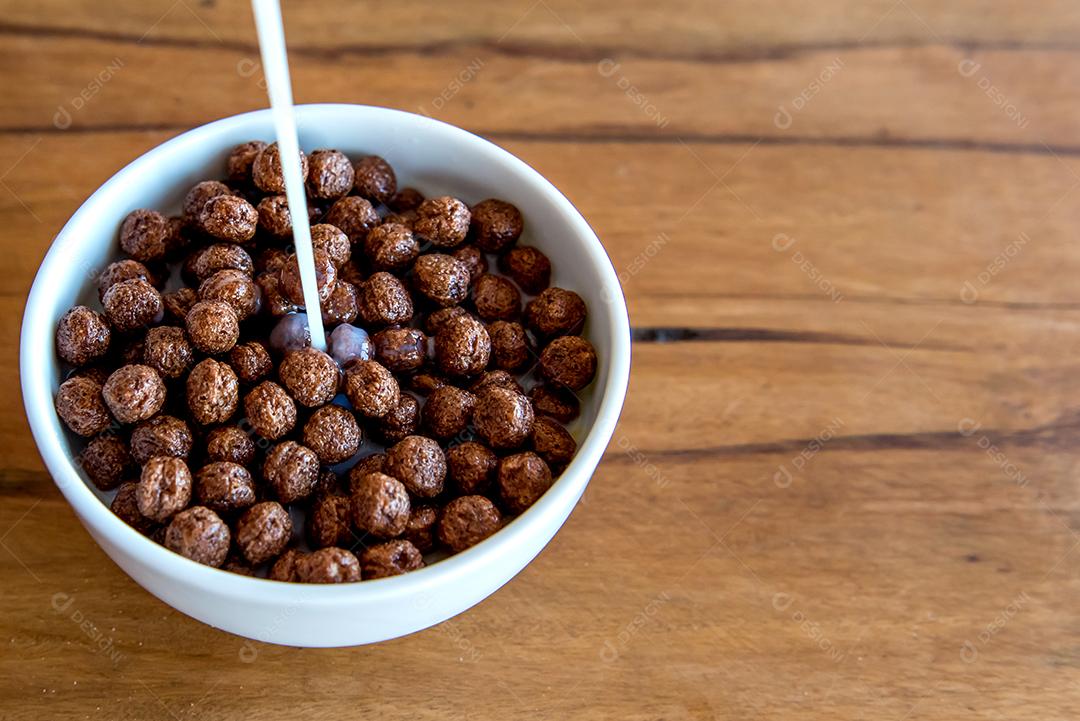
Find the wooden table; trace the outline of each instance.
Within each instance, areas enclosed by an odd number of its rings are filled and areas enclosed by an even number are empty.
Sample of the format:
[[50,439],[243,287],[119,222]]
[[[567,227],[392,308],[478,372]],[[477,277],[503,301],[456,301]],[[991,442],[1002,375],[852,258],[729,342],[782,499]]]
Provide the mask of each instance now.
[[553,543],[521,575],[475,609],[432,630],[374,647],[312,651],[248,643],[182,616],[137,587],[92,543],[48,478],[28,433],[17,388],[17,338],[23,300],[47,244],[84,198],[123,164],[171,136],[209,120],[265,105],[247,3],[152,0],[126,5],[45,1],[0,4],[0,59],[6,97],[0,107],[0,207],[3,394],[0,398],[0,642],[0,718],[271,719],[287,712],[312,718],[929,719],[1075,719],[1080,712],[1080,534],[1080,42],[1080,5],[1068,2],[890,0],[829,3],[529,0],[494,3],[291,3],[286,15],[298,101],[372,102],[427,113],[487,136],[528,161],[564,191],[594,225],[622,275],[636,336],[630,392],[619,430],[582,503]]

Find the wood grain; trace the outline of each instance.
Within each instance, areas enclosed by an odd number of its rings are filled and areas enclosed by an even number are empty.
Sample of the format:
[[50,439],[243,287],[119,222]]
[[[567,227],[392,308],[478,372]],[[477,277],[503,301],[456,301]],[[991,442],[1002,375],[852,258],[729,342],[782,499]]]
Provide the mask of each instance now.
[[[596,228],[623,280],[635,333],[631,387],[622,421],[583,501],[551,545],[519,577],[467,614],[411,637],[360,649],[306,650],[251,644],[184,617],[142,591],[99,551],[48,479],[29,434],[13,379],[0,403],[0,642],[0,718],[271,719],[297,707],[313,718],[856,719],[1074,719],[1080,712],[1080,627],[1072,596],[1080,589],[1080,379],[1080,255],[1074,238],[1080,216],[1080,12],[1074,3],[895,0],[802,4],[791,0],[606,4],[568,0],[469,2],[449,4],[291,3],[285,10],[299,101],[367,102],[426,112],[488,136],[537,168],[563,190]],[[0,3],[0,69],[7,80],[0,116],[0,374],[15,379],[22,300],[51,239],[84,198],[130,159],[195,124],[265,105],[246,4],[164,0],[127,5],[44,0],[34,4]]]

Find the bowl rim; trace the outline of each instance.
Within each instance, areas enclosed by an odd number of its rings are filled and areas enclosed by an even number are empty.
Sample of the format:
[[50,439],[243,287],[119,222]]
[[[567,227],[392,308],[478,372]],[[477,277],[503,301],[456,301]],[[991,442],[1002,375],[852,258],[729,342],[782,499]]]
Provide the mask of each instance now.
[[429,566],[399,576],[347,584],[297,584],[246,576],[200,564],[159,545],[121,520],[92,491],[59,441],[63,431],[55,412],[51,383],[44,364],[34,362],[38,350],[53,354],[54,320],[46,316],[43,299],[49,294],[48,280],[66,260],[63,253],[109,189],[149,170],[161,157],[174,149],[211,142],[219,135],[271,115],[268,108],[225,117],[183,132],[144,152],[109,178],[74,213],[53,240],[37,272],[24,309],[20,342],[20,381],[26,414],[39,452],[53,480],[93,536],[99,532],[143,562],[169,577],[182,576],[190,586],[212,586],[218,595],[272,603],[287,601],[296,604],[339,604],[350,600],[376,602],[432,590],[474,572],[499,556],[513,552],[519,541],[570,505],[569,515],[602,457],[618,422],[628,385],[631,349],[629,320],[619,278],[601,242],[579,211],[555,186],[527,163],[495,144],[462,128],[425,116],[385,107],[353,104],[324,103],[296,105],[297,120],[316,126],[323,114],[356,113],[384,122],[417,127],[468,145],[523,178],[558,208],[584,242],[581,249],[603,278],[608,332],[612,337],[607,378],[594,421],[569,466],[537,502],[496,533],[472,547]]

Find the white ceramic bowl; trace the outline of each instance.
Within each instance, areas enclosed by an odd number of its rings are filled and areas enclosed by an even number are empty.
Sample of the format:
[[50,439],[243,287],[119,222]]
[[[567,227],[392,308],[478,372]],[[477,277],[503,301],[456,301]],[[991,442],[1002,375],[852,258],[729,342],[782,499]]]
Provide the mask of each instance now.
[[523,242],[537,246],[553,260],[553,284],[576,290],[586,300],[590,314],[585,333],[600,356],[597,377],[583,397],[582,416],[571,429],[579,443],[579,453],[550,490],[532,507],[492,537],[462,553],[404,576],[344,585],[289,584],[238,575],[197,564],[147,539],[115,516],[73,463],[73,437],[61,426],[52,403],[59,381],[59,367],[53,347],[57,319],[75,303],[96,301],[93,278],[118,253],[117,230],[122,217],[135,208],[178,209],[185,190],[199,180],[221,176],[226,155],[233,146],[251,139],[273,139],[273,126],[268,110],[223,119],[184,133],[143,155],[111,178],[83,204],[58,235],[39,270],[26,305],[21,336],[21,382],[27,415],[39,450],[56,483],[88,531],[111,558],[140,585],[171,606],[210,625],[256,640],[298,646],[345,646],[386,640],[426,628],[464,611],[494,592],[530,562],[563,524],[583,492],[614,431],[628,384],[630,345],[628,318],[618,279],[598,238],[572,204],[534,169],[502,149],[464,130],[421,116],[375,107],[344,105],[309,105],[296,108],[301,144],[306,151],[331,146],[352,156],[379,153],[393,165],[402,184],[419,188],[426,195],[452,194],[470,203],[495,195],[519,206],[527,225]]

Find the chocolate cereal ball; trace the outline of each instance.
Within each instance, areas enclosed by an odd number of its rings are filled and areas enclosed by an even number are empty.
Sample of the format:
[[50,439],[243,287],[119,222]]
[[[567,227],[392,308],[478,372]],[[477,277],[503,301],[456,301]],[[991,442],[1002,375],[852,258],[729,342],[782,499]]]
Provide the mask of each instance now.
[[428,395],[436,389],[447,384],[447,380],[433,373],[417,373],[409,379],[410,388],[423,395]]
[[237,316],[238,321],[242,321],[252,316],[258,311],[260,302],[260,291],[250,275],[234,269],[224,269],[216,273],[201,283],[198,292],[201,301],[221,301],[229,304]]
[[252,181],[252,167],[257,156],[267,145],[264,141],[254,140],[239,145],[234,148],[226,160],[226,175],[227,179],[234,182],[247,183]]
[[502,522],[501,514],[491,501],[481,495],[470,495],[457,498],[449,502],[443,510],[437,528],[438,537],[441,543],[455,553],[460,552],[478,543],[499,530]]
[[388,272],[376,272],[359,287],[358,306],[361,319],[368,326],[379,326],[408,323],[413,317],[413,305],[409,292],[401,280]]
[[543,291],[526,305],[525,312],[528,327],[539,336],[548,338],[580,332],[586,319],[586,305],[578,294],[569,290],[553,287]]
[[234,347],[239,338],[239,320],[231,304],[217,300],[205,300],[196,303],[188,313],[185,319],[187,334],[193,346],[202,352],[212,355],[226,353]]
[[170,326],[159,326],[148,329],[144,341],[142,361],[155,370],[164,378],[177,379],[186,374],[194,362],[194,352],[183,329]]
[[558,386],[539,384],[530,389],[528,396],[537,414],[542,414],[550,417],[561,423],[569,423],[580,415],[580,400],[571,392]]
[[471,233],[477,245],[486,252],[500,253],[507,249],[517,241],[523,231],[523,221],[520,212],[514,205],[498,199],[487,199],[471,207]]
[[386,453],[376,453],[360,459],[349,471],[348,476],[348,484],[350,495],[357,487],[361,479],[369,473],[383,472],[385,469]]
[[473,292],[473,302],[478,315],[486,321],[501,320],[509,320],[518,316],[521,311],[521,295],[517,288],[508,280],[500,276],[489,274],[484,274],[477,279]]
[[231,535],[228,527],[215,512],[206,507],[196,506],[176,514],[169,523],[165,533],[164,545],[171,550],[196,562],[213,567],[220,567],[227,556],[231,541]]
[[220,240],[236,243],[245,243],[254,237],[259,218],[258,211],[247,201],[234,195],[219,195],[207,201],[200,211],[199,220],[200,227],[211,236]]
[[297,565],[304,554],[294,549],[287,549],[276,559],[269,572],[268,577],[271,580],[283,582],[298,582]]
[[347,195],[353,186],[355,174],[351,163],[346,155],[336,150],[321,149],[313,151],[309,158],[309,171],[307,181],[307,190],[310,197],[317,199],[334,199]]
[[113,329],[121,333],[128,333],[158,322],[163,318],[164,308],[161,296],[157,290],[146,281],[137,278],[116,283],[106,291],[103,301],[105,314]]
[[419,426],[420,418],[420,409],[418,401],[412,396],[407,393],[401,393],[395,405],[386,415],[376,419],[372,429],[374,434],[379,440],[388,445],[396,443],[408,436],[415,434]]
[[136,260],[145,263],[162,259],[169,249],[171,235],[173,230],[167,217],[154,210],[140,209],[130,212],[121,224],[120,233],[120,246],[123,251]]
[[530,442],[531,449],[539,456],[552,468],[560,469],[566,466],[572,459],[576,452],[577,445],[572,435],[557,421],[547,416],[538,415],[535,419]]
[[346,234],[353,245],[364,242],[369,232],[379,224],[380,220],[378,215],[371,203],[366,199],[356,196],[347,196],[336,201],[330,208],[322,220],[340,229]]
[[142,263],[131,259],[122,259],[117,261],[110,263],[100,275],[98,279],[98,294],[99,300],[103,300],[105,293],[111,286],[123,281],[133,279],[141,279],[159,288],[157,277]]
[[388,207],[393,211],[399,213],[411,210],[415,210],[424,200],[424,196],[416,189],[409,186],[398,191],[387,203]]
[[512,513],[521,513],[528,508],[548,490],[552,484],[552,474],[546,462],[533,452],[523,452],[502,459],[499,463],[496,479],[501,501],[506,509]]
[[295,568],[296,580],[302,583],[347,583],[361,580],[361,568],[358,560],[352,552],[338,547],[327,547],[315,551],[309,554],[303,554],[298,557]]
[[340,268],[350,260],[351,254],[351,246],[347,235],[332,224],[321,223],[311,226],[310,230],[313,248],[324,251],[328,256],[335,267]]
[[[332,292],[337,279],[337,269],[327,252],[316,247],[313,253],[315,268],[317,294],[320,302],[325,302]],[[280,289],[284,296],[298,305],[304,306],[303,289],[297,257],[294,253],[280,270]]]
[[435,531],[438,519],[438,509],[434,506],[426,505],[412,508],[406,529],[402,536],[403,540],[409,541],[422,553],[426,553],[434,549],[435,543]]
[[482,276],[488,272],[488,265],[487,260],[484,254],[477,246],[469,244],[470,245],[464,245],[454,250],[451,254],[453,257],[463,263],[468,268],[470,275],[470,282],[474,284]]
[[519,323],[511,321],[497,320],[487,326],[488,333],[491,341],[491,364],[496,368],[511,371],[519,370],[528,363],[534,357],[530,350],[528,338],[524,327]]
[[531,403],[524,395],[504,388],[491,387],[479,395],[473,418],[473,422],[477,433],[494,449],[512,449],[520,447],[531,434],[534,421],[534,413]]
[[196,496],[201,504],[218,513],[226,514],[245,509],[253,505],[257,499],[255,483],[249,471],[242,466],[231,462],[211,462],[196,472],[195,487]]
[[352,484],[351,495],[351,515],[353,523],[358,530],[382,538],[392,538],[404,532],[411,512],[411,505],[406,487],[399,480],[384,473],[375,472],[363,475]]
[[259,287],[261,295],[261,307],[272,317],[279,318],[296,312],[299,308],[280,291],[280,272],[267,272],[256,277],[255,282]]
[[496,454],[488,447],[480,443],[469,441],[450,448],[446,453],[449,478],[461,495],[485,494],[493,481],[498,461]]
[[209,200],[222,195],[232,195],[231,189],[221,181],[207,180],[198,183],[189,190],[184,199],[182,207],[183,220],[186,224],[202,229],[201,221],[203,208]]
[[148,535],[155,527],[155,522],[144,516],[139,510],[137,500],[138,482],[125,482],[120,485],[110,505],[110,510],[129,525],[144,535]]
[[427,338],[421,330],[414,328],[394,328],[383,329],[371,337],[376,360],[394,373],[405,373],[421,368],[427,357]]
[[262,198],[256,208],[258,216],[258,228],[276,238],[286,238],[292,235],[292,220],[285,195],[272,195]]
[[234,269],[249,275],[254,273],[254,264],[252,258],[243,248],[233,243],[216,243],[193,255],[191,274],[194,281],[199,284],[221,270]]
[[469,230],[470,212],[468,206],[458,199],[448,196],[442,196],[423,201],[416,210],[417,218],[413,229],[417,236],[439,247],[452,248],[462,244]]
[[350,363],[345,370],[344,392],[350,403],[357,412],[369,418],[380,418],[388,414],[397,404],[399,397],[399,386],[397,381],[389,370],[377,361],[368,361],[358,360]]
[[339,279],[327,301],[322,306],[322,314],[324,325],[331,326],[341,324],[349,324],[356,320],[359,314],[359,294],[355,285]]
[[303,441],[316,455],[323,465],[333,465],[349,459],[357,452],[362,439],[361,430],[353,414],[347,409],[339,405],[329,404],[314,412],[303,427]]
[[500,269],[505,273],[525,292],[531,294],[539,294],[550,285],[551,264],[549,259],[539,250],[530,246],[518,246],[501,256],[499,262]]
[[411,230],[400,223],[388,222],[374,228],[368,233],[364,242],[364,252],[372,268],[377,271],[399,271],[405,268],[416,259],[419,253],[419,245]]
[[[277,194],[286,192],[280,154],[277,142],[262,149],[255,158],[252,165],[252,178],[255,185],[263,192]],[[309,165],[307,157],[300,150],[301,179],[306,181],[309,171]]]
[[193,481],[190,471],[184,460],[178,458],[161,456],[151,458],[143,467],[136,491],[136,499],[140,513],[146,517],[158,522],[164,522],[174,514],[186,508],[191,501]]
[[414,544],[407,540],[394,540],[374,545],[368,548],[361,554],[360,561],[362,576],[364,580],[371,580],[399,575],[421,568],[425,565],[421,552]]
[[307,517],[306,529],[309,541],[313,547],[318,548],[333,546],[347,546],[352,544],[354,537],[351,528],[351,504],[349,498],[343,495],[333,493],[317,498],[313,503]]
[[323,352],[311,347],[307,347],[287,353],[279,368],[279,376],[285,387],[297,402],[309,408],[321,406],[331,401],[337,393],[339,382],[339,368],[333,358]]
[[422,410],[423,426],[437,439],[447,439],[462,433],[470,422],[477,401],[473,394],[452,385],[445,385],[430,393]]
[[112,420],[102,396],[102,385],[92,378],[84,376],[73,376],[62,383],[58,390],[55,402],[57,412],[64,424],[76,434],[89,437],[100,433],[110,426]]
[[244,398],[244,410],[248,422],[253,430],[267,440],[278,440],[293,430],[297,421],[297,410],[294,400],[280,385],[271,381],[264,381],[252,389]]
[[164,404],[166,396],[166,388],[159,374],[151,367],[140,364],[131,364],[123,366],[112,373],[102,387],[101,394],[112,415],[121,423],[129,424],[148,419],[158,413]]
[[462,306],[455,305],[450,307],[440,308],[429,313],[424,322],[424,330],[430,335],[436,335],[443,327],[449,321],[456,318],[469,315],[469,312]]
[[255,341],[235,345],[229,353],[229,361],[239,380],[245,383],[254,383],[266,377],[273,369],[273,363],[269,352],[263,343]]
[[211,462],[228,462],[242,466],[247,466],[253,463],[256,455],[256,448],[254,442],[248,433],[236,426],[221,426],[211,430],[206,436],[205,442],[207,460]]
[[446,474],[446,460],[443,450],[435,440],[422,436],[413,435],[407,437],[390,448],[386,452],[385,473],[401,481],[411,494],[419,497],[430,498],[442,492]]
[[292,530],[291,518],[287,510],[278,502],[268,501],[255,504],[246,511],[237,521],[234,536],[236,544],[247,561],[254,565],[259,565],[279,555],[285,548],[291,538]]
[[286,504],[295,502],[310,495],[315,487],[319,474],[319,459],[312,450],[293,441],[283,441],[269,450],[263,468],[264,477],[274,490],[279,500]]
[[203,425],[222,423],[228,420],[237,409],[239,402],[239,383],[236,375],[227,364],[208,358],[197,364],[190,373],[186,382],[186,395],[189,412],[196,422]]
[[486,368],[490,358],[491,342],[486,328],[481,322],[469,316],[462,316],[446,322],[435,338],[434,348],[436,362],[440,371],[450,376],[469,376],[478,374]]
[[131,434],[130,447],[131,455],[139,465],[146,464],[151,457],[160,456],[187,459],[193,447],[193,437],[190,429],[185,421],[169,415],[158,415],[137,425]]
[[375,155],[360,158],[355,165],[354,189],[359,196],[375,203],[387,203],[396,192],[396,177],[392,168],[383,158]]
[[474,394],[479,395],[489,388],[494,387],[502,388],[519,393],[524,393],[522,386],[518,383],[515,377],[505,370],[492,370],[484,373],[470,386],[469,390]]
[[57,351],[62,360],[76,366],[85,365],[104,356],[108,351],[111,338],[111,331],[104,316],[84,306],[75,306],[64,314],[59,320],[55,337]]
[[79,454],[78,464],[97,488],[104,491],[115,488],[128,477],[134,469],[134,463],[127,446],[122,439],[114,434],[107,433],[94,437]]
[[539,365],[541,376],[546,380],[556,385],[565,387],[574,391],[580,390],[589,384],[595,376],[597,367],[597,355],[591,344],[585,339],[579,336],[562,336],[551,341],[541,353]]
[[185,320],[187,314],[190,310],[199,300],[197,293],[194,289],[185,286],[176,290],[162,294],[162,299],[164,306],[166,316],[172,321],[177,322],[182,324]]
[[419,293],[439,306],[446,307],[459,304],[467,298],[470,282],[469,269],[465,264],[449,255],[439,254],[430,254],[417,257],[413,267],[413,285]]

